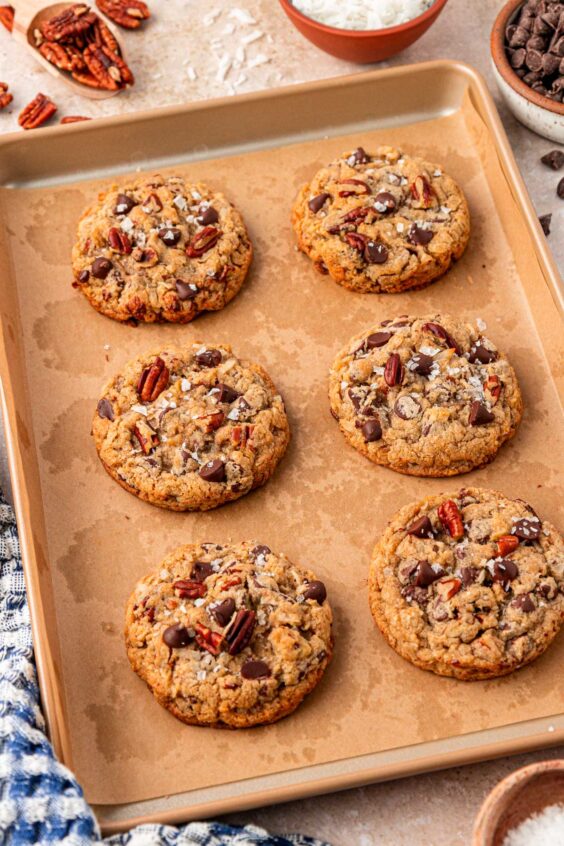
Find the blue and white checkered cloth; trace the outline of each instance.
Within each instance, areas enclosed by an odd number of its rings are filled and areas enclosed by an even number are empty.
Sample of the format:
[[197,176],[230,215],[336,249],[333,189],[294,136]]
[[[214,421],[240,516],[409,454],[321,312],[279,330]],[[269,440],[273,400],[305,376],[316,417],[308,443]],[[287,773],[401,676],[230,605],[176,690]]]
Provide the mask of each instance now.
[[[13,511],[0,494],[0,843],[4,846],[28,846],[32,844],[64,844],[68,846],[102,843],[97,821],[85,800],[80,786],[70,771],[57,761],[44,732],[44,723],[39,703],[39,692],[34,661],[30,623],[16,526]],[[190,824],[180,829],[158,825],[143,825],[125,834],[113,836],[103,842],[115,846],[248,846],[326,846],[316,840],[299,835],[274,836],[254,826],[242,828],[212,822]]]

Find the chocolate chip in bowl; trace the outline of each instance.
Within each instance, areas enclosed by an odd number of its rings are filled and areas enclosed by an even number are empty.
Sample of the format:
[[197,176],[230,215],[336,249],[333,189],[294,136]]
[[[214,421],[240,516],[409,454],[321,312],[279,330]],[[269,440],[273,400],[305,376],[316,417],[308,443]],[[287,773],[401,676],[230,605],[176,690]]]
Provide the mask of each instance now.
[[[299,31],[318,48],[341,59],[362,64],[383,61],[407,48],[420,38],[435,21],[446,4],[448,0],[403,0],[393,3],[368,4],[357,0],[349,0],[345,3],[340,0],[280,0],[281,5],[288,17]],[[378,5],[379,10],[367,8]]]
[[564,1],[559,0],[509,0],[501,10],[494,24],[491,36],[491,50],[496,81],[506,104],[520,122],[538,134],[560,143],[564,143]]

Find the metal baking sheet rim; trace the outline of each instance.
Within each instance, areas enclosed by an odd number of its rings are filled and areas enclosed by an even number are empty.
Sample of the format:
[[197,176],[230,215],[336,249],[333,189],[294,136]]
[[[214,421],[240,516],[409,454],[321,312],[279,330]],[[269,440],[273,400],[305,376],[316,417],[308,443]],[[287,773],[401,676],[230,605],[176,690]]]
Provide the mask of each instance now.
[[[366,784],[556,745],[564,742],[564,713],[553,717],[539,719],[454,737],[275,774],[126,805],[94,806],[105,833],[113,833],[137,824],[157,821],[170,824],[336,791]],[[491,135],[510,190],[527,224],[543,276],[560,313],[564,314],[564,289],[557,267],[548,247],[495,106],[482,76],[470,66],[454,61],[441,60],[311,83],[178,107],[169,107],[101,120],[92,125],[83,124],[78,127],[77,138],[102,126],[111,127],[194,111],[206,111],[241,102],[256,102],[340,87],[348,83],[384,79],[401,79],[429,70],[456,72],[466,78],[474,102]],[[33,541],[33,526],[22,460],[16,438],[17,420],[3,324],[0,328],[0,360],[2,412],[6,427],[6,442],[29,602],[36,661],[44,710],[51,740],[60,759],[72,769],[72,758],[64,726],[64,712],[52,657],[46,644],[45,614],[37,579],[38,564]],[[25,137],[12,132],[0,140],[0,151],[8,144],[25,142]],[[41,131],[55,136],[68,131],[68,127],[52,127]]]

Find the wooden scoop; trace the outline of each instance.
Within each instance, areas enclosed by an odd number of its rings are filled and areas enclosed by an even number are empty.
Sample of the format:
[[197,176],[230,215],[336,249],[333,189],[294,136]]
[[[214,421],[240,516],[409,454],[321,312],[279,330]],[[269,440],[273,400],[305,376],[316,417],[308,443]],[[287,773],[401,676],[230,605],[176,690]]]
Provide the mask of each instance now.
[[[92,88],[73,79],[70,73],[55,66],[41,55],[37,48],[34,33],[39,27],[40,23],[52,18],[75,3],[61,2],[46,6],[39,0],[11,0],[11,4],[15,10],[15,14],[12,33],[14,38],[31,52],[35,60],[41,64],[49,73],[62,81],[78,95],[92,99],[103,99],[111,97],[124,89],[111,90]],[[113,27],[99,11],[93,9],[111,31],[119,46],[121,57],[125,60],[123,46]]]

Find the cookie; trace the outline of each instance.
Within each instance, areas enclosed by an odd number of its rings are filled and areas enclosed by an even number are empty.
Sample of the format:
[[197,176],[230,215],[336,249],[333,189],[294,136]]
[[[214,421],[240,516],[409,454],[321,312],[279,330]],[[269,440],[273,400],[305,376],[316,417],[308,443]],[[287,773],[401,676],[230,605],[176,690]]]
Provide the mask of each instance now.
[[330,396],[331,410],[348,442],[372,461],[402,473],[420,476],[448,476],[467,472],[492,460],[503,443],[514,435],[522,415],[522,398],[515,372],[505,356],[480,329],[444,314],[420,317],[402,317],[384,321],[351,340],[334,361],[330,376]]
[[122,187],[115,185],[99,194],[97,203],[83,213],[78,226],[78,236],[72,255],[74,286],[84,294],[97,311],[119,321],[127,321],[187,323],[203,312],[221,310],[238,292],[245,279],[252,257],[252,247],[241,215],[223,195],[200,183],[192,184],[177,176],[163,178],[156,176],[134,181]]
[[256,364],[239,360],[227,345],[212,347],[197,343],[183,347],[168,347],[138,356],[105,386],[95,412],[92,430],[97,451],[106,470],[122,487],[152,504],[177,511],[206,510],[239,498],[268,480],[285,451],[290,439],[290,431],[283,400],[265,370]]
[[432,496],[402,508],[392,519],[373,552],[369,584],[370,607],[377,626],[396,653],[420,668],[464,680],[485,679],[505,675],[533,661],[547,649],[564,622],[564,541],[553,525],[540,519],[526,502],[507,498],[499,492],[470,487],[457,493]]
[[319,682],[332,656],[332,614],[324,584],[311,572],[295,566],[284,555],[274,553],[265,545],[247,541],[238,544],[220,545],[210,543],[185,545],[167,557],[156,572],[140,580],[128,603],[125,630],[127,652],[132,668],[147,684],[159,703],[184,723],[209,726],[239,728],[274,722],[291,713]]
[[390,147],[381,147],[369,154],[361,147],[322,168],[300,192],[293,208],[292,220],[300,249],[312,259],[317,270],[332,277],[338,283],[349,290],[365,293],[400,292],[425,286],[446,272],[452,263],[462,256],[470,237],[470,217],[467,203],[461,188],[439,167]]

